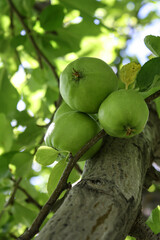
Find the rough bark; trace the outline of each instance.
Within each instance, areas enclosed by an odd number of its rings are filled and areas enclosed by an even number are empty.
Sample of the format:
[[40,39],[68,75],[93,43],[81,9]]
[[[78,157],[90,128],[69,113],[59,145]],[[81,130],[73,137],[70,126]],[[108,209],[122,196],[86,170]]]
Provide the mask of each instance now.
[[138,214],[141,204],[142,190],[147,170],[151,164],[151,161],[155,147],[160,140],[159,134],[160,132],[160,126],[159,121],[153,110],[150,114],[150,120],[145,128],[144,132],[133,138],[129,139],[121,139],[106,137],[103,147],[97,155],[93,159],[86,162],[82,179],[73,187],[62,205],[44,227],[36,238],[36,240],[74,240],[124,240],[130,231]]

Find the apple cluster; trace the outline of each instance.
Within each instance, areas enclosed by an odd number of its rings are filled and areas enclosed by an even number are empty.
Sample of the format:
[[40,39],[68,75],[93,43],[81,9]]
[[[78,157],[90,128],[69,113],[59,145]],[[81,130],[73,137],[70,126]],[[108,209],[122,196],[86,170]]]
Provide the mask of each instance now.
[[[67,151],[75,155],[77,151],[92,138],[103,128],[110,136],[122,138],[129,138],[143,131],[144,128],[148,119],[149,111],[147,106],[142,96],[135,90],[118,89],[118,78],[110,66],[106,63],[98,58],[82,57],[72,62],[65,68],[60,77],[60,92],[63,99],[62,103],[56,112],[54,118],[54,128],[48,128],[45,138],[46,145],[53,147],[60,151]],[[85,160],[92,157],[100,148],[103,140],[99,140],[94,146],[90,148],[80,160]]]

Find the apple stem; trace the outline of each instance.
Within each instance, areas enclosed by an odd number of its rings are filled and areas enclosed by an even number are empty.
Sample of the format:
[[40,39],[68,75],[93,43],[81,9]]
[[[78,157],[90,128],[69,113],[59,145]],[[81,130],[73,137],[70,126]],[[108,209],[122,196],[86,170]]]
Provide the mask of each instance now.
[[80,77],[81,79],[81,74],[73,68],[73,70],[72,74],[73,80],[78,81],[79,81]]
[[126,135],[129,136],[133,133],[131,132],[134,132],[134,129],[130,127],[126,127]]

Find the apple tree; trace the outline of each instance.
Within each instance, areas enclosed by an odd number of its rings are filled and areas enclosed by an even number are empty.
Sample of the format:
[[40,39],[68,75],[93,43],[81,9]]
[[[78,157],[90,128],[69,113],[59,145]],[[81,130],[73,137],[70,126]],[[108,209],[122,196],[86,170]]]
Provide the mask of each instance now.
[[31,239],[42,240],[81,239],[106,240],[160,240],[160,106],[160,35],[159,22],[160,4],[156,1],[87,0],[76,1],[66,0],[0,0],[0,7],[0,239],[5,240],[11,239],[27,240]]

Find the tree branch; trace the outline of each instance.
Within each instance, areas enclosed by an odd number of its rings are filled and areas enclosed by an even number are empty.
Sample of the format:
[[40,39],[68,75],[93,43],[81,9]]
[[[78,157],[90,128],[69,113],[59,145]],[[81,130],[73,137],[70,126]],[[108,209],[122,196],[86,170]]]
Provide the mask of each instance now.
[[136,240],[160,240],[160,236],[154,234],[151,229],[147,226],[145,217],[140,213],[137,218],[130,232],[130,235],[136,238]]
[[15,195],[18,188],[19,183],[21,182],[22,178],[21,177],[15,182],[13,191],[10,198],[9,199],[5,206],[6,207],[9,205],[13,205]]
[[9,199],[4,206],[3,210],[0,212],[0,219],[3,215],[6,207],[7,208],[9,205],[13,205],[14,201],[14,199],[16,192],[18,188],[18,186],[21,180],[22,180],[21,176],[16,182],[15,180],[14,188]]
[[17,238],[13,233],[9,233],[9,236],[14,239],[18,239]]
[[148,104],[149,103],[155,99],[159,97],[160,97],[160,90],[157,91],[146,98],[145,97],[145,102]]
[[12,1],[13,0],[8,0],[9,3],[12,10],[13,11],[15,12],[24,28],[26,30],[26,34],[27,33],[30,40],[37,53],[39,64],[42,69],[43,67],[41,59],[41,55],[38,48],[37,49],[37,45],[32,35],[31,36],[31,31],[28,27],[24,20],[24,16],[22,16]]
[[[13,16],[13,10],[11,7],[10,12],[10,25],[12,36],[14,36],[14,29]],[[15,48],[15,54],[20,65],[22,65],[20,58],[20,57],[17,50]]]
[[75,165],[75,168],[80,175],[82,175],[83,171],[82,170],[78,164],[77,162]]
[[94,145],[99,140],[105,136],[106,134],[104,130],[101,130],[100,132],[85,145],[81,148],[75,156],[71,156],[69,161],[63,173],[55,190],[47,202],[42,208],[40,212],[30,228],[22,235],[17,239],[20,240],[27,240],[32,238],[38,232],[41,225],[47,216],[51,209],[53,205],[56,201],[62,192],[66,187],[67,185],[67,180],[73,168],[78,160],[86,153],[88,149]]
[[[28,202],[32,203],[40,209],[43,207],[34,199],[32,197],[24,188],[18,185],[18,189],[22,191],[27,197],[28,198]],[[15,179],[11,178],[10,177],[11,181],[16,182]]]
[[145,177],[144,187],[147,189],[152,185],[153,181],[158,182],[160,182],[160,172],[159,172],[152,166],[147,170],[146,179]]
[[41,2],[35,2],[34,7],[36,10],[40,12],[44,10],[43,9],[50,5],[51,4],[50,0],[49,1]]
[[58,239],[56,240],[64,239],[68,240],[73,239],[79,240],[83,239],[87,240],[96,239],[100,240],[104,239],[117,240],[124,240],[129,233],[137,217],[141,203],[143,184],[148,167],[150,167],[150,161],[154,147],[159,140],[159,134],[160,126],[158,117],[151,112],[149,122],[142,133],[130,139],[124,139],[114,138],[107,136],[103,145],[100,151],[93,159],[86,161],[82,178],[70,191],[64,202],[54,215],[44,226],[36,238],[36,240],[50,239],[51,240]]
[[13,0],[8,0],[9,4],[14,12],[15,12],[20,21],[24,28],[33,46],[37,53],[38,58],[41,69],[42,67],[42,63],[41,58],[43,58],[48,65],[52,71],[57,81],[59,82],[59,78],[55,69],[55,67],[48,59],[41,50],[37,44],[31,32],[31,31],[27,25],[24,20],[24,18],[18,10],[12,1]]

